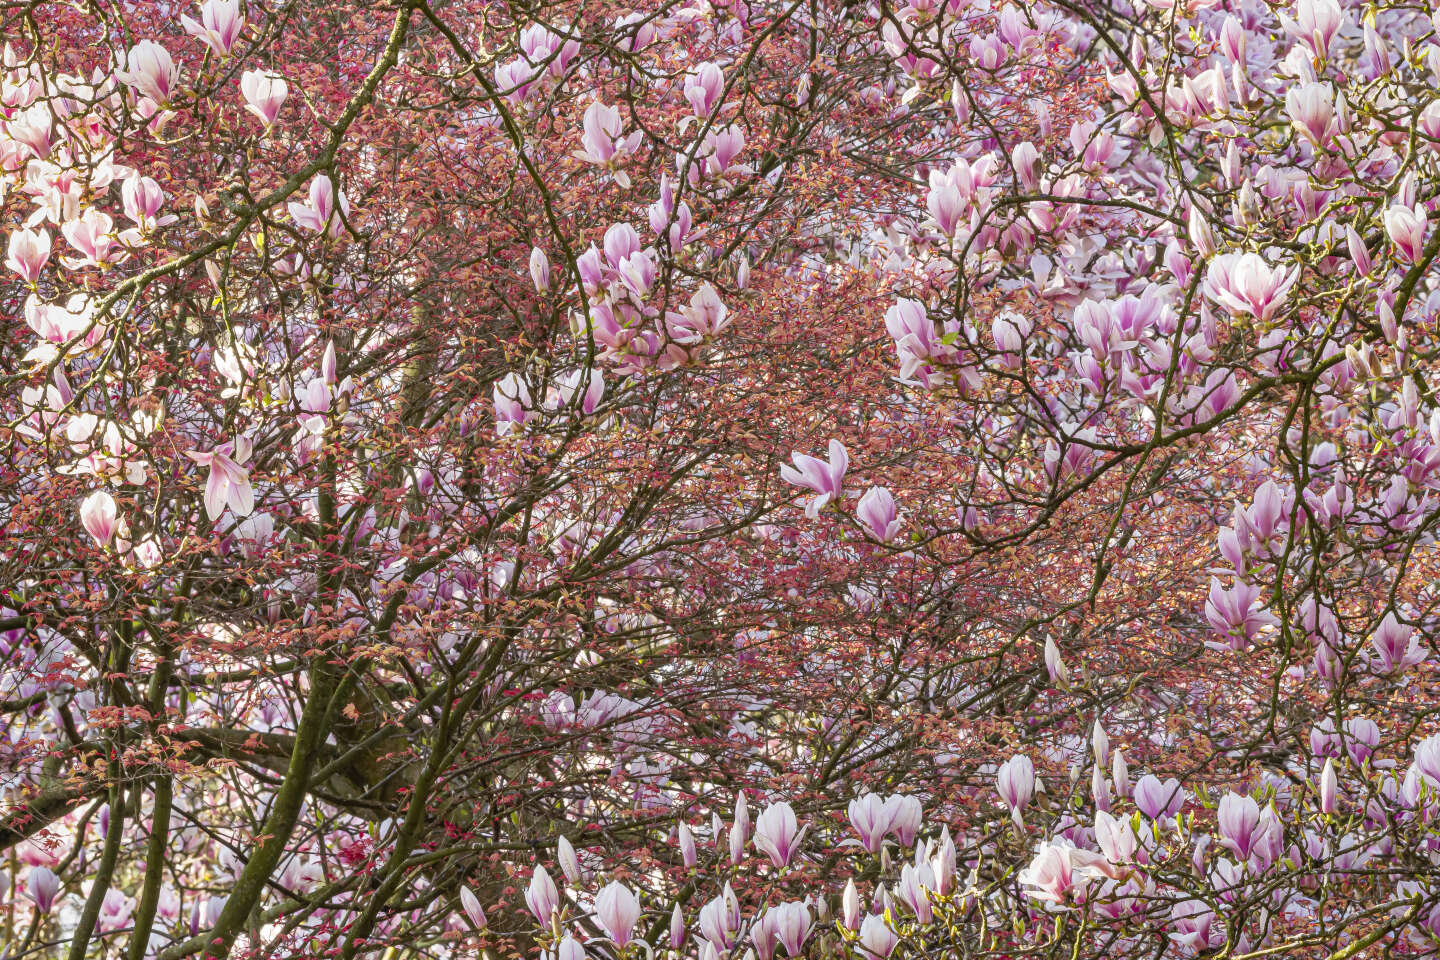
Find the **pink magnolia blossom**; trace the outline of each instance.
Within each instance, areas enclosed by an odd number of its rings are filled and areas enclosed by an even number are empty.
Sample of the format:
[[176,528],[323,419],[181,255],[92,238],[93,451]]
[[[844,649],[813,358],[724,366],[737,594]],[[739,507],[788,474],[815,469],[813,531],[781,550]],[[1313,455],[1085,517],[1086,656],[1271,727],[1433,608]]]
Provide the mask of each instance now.
[[1259,320],[1268,321],[1283,307],[1288,292],[1299,277],[1299,271],[1295,269],[1286,272],[1283,268],[1270,266],[1259,254],[1246,252],[1219,255],[1212,260],[1204,281],[1205,291],[1209,297],[1233,313],[1249,315]]
[[896,536],[900,528],[900,523],[894,498],[886,487],[872,487],[862,496],[857,507],[856,514],[868,535],[881,542],[888,542]]
[[33,230],[21,228],[11,233],[8,243],[6,267],[19,275],[29,284],[34,284],[40,277],[51,255],[51,236],[45,229]]
[[244,517],[254,510],[253,491],[247,468],[241,465],[250,459],[251,444],[248,438],[242,437],[232,442],[226,442],[207,452],[187,451],[187,455],[196,463],[209,468],[209,474],[204,494],[204,501],[209,519],[214,522],[228,506],[237,517]]
[[460,891],[460,901],[465,914],[476,929],[481,929],[487,926],[487,919],[483,909],[477,897],[469,887],[462,887]]
[[42,914],[49,914],[60,888],[60,878],[46,866],[35,866],[30,870],[27,882],[27,893]]
[[795,813],[788,803],[778,802],[766,808],[755,820],[754,846],[770,858],[776,868],[786,867],[802,842],[806,831],[799,827]]
[[71,220],[62,225],[62,233],[71,246],[84,255],[80,258],[62,257],[62,262],[71,269],[81,269],[88,266],[104,266],[124,259],[126,255],[113,232],[113,218],[92,206],[77,219]]
[[325,174],[319,174],[311,182],[308,192],[308,200],[304,202],[290,201],[287,205],[290,215],[301,228],[312,231],[326,231],[330,237],[337,237],[345,230],[342,216],[348,218],[350,211],[349,201],[343,192],[338,192],[338,215],[337,210],[337,192],[329,176]]
[[697,66],[687,75],[684,85],[684,96],[691,106],[694,116],[703,117],[710,114],[724,89],[724,74],[715,63],[706,62]]
[[1011,810],[1012,817],[1017,827],[1023,827],[1023,810],[1030,802],[1035,792],[1036,780],[1033,763],[1026,755],[1016,755],[1002,765],[997,775],[997,790],[1001,798]]
[[558,907],[560,902],[558,889],[543,866],[536,866],[530,883],[525,894],[525,901],[532,914],[541,925],[549,926],[551,916]]
[[1389,674],[1426,661],[1427,655],[1412,627],[1398,622],[1393,611],[1387,613],[1371,637],[1371,642],[1381,672]]
[[245,109],[259,119],[267,130],[273,126],[288,95],[288,86],[285,80],[277,74],[256,70],[249,70],[241,75],[241,92],[245,102]]
[[838,440],[831,439],[828,446],[829,463],[805,454],[793,453],[794,468],[788,465],[781,466],[781,476],[786,482],[812,490],[818,495],[806,506],[806,515],[812,519],[818,515],[819,511],[842,496],[844,475],[848,469],[849,459],[846,449]]
[[127,55],[126,70],[116,72],[116,77],[160,106],[168,105],[175,93],[179,78],[179,71],[168,52],[161,44],[145,39],[131,47]]
[[82,524],[99,545],[103,547],[109,544],[117,529],[117,510],[115,500],[106,491],[96,491],[83,501],[80,507],[80,516]]
[[640,916],[641,910],[639,902],[634,893],[622,883],[612,882],[600,891],[595,900],[595,912],[597,921],[617,947],[624,948],[631,940],[634,927]]
[[1415,263],[1422,259],[1424,243],[1428,227],[1428,219],[1424,207],[1418,204],[1411,206],[1398,204],[1385,209],[1384,220],[1386,231],[1401,258],[1406,262]]
[[246,22],[245,18],[240,14],[239,0],[205,0],[201,7],[201,21],[197,22],[189,16],[183,15],[179,18],[185,30],[206,45],[217,55],[222,57],[229,56]]

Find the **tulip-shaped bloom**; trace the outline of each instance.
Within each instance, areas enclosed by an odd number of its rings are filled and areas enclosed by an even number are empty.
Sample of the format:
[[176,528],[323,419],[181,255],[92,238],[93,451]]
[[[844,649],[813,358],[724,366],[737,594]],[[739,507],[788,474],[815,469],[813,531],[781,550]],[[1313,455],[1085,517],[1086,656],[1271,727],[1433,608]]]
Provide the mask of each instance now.
[[888,542],[896,536],[900,528],[900,523],[894,498],[887,488],[875,486],[869,489],[858,504],[856,514],[868,535],[881,542]]
[[460,901],[463,911],[476,929],[483,929],[487,924],[487,920],[481,904],[475,894],[467,887],[462,887],[460,893]]
[[1327,756],[1319,781],[1319,802],[1320,810],[1327,815],[1335,813],[1338,805],[1338,779],[1333,759]]
[[126,216],[143,231],[148,232],[158,227],[175,221],[175,216],[157,216],[164,205],[165,194],[157,182],[149,177],[142,177],[137,174],[126,179],[122,185],[122,203]]
[[222,444],[210,452],[187,451],[187,455],[196,463],[210,469],[204,496],[205,507],[210,520],[215,521],[228,505],[237,518],[245,516],[254,510],[253,491],[247,468],[241,465],[250,458],[251,444],[248,438],[242,438]]
[[117,530],[117,514],[115,501],[106,491],[96,491],[83,501],[80,508],[80,516],[82,525],[101,547],[107,546]]
[[790,958],[799,957],[811,930],[812,921],[809,907],[803,902],[793,901],[784,903],[767,912],[767,916],[773,915],[775,936]]
[[617,947],[623,949],[631,940],[634,927],[641,913],[639,901],[628,887],[618,882],[611,882],[596,896],[595,911],[597,921]]
[[849,821],[859,836],[861,844],[867,851],[873,854],[879,853],[883,846],[885,835],[891,830],[890,813],[881,797],[873,793],[868,793],[851,801],[848,808]]
[[898,936],[889,926],[883,916],[871,914],[864,918],[859,931],[859,940],[865,954],[883,960],[891,955],[898,944]]
[[842,922],[844,927],[852,931],[857,930],[860,923],[861,907],[857,890],[853,878],[849,878],[842,894]]
[[[576,395],[580,395],[579,407],[583,414],[588,415],[593,413],[603,398],[605,387],[603,375],[599,369],[591,368],[587,378],[584,370],[576,370],[559,378],[557,382],[557,392],[560,403],[568,407],[573,402]],[[586,385],[581,389],[582,382]]]
[[495,384],[492,391],[492,398],[495,411],[497,434],[504,436],[525,423],[533,406],[532,398],[528,387],[525,382],[517,373],[511,372]]
[[1018,875],[1019,882],[1027,888],[1026,893],[1035,899],[1058,904],[1073,896],[1079,900],[1090,880],[1089,872],[1084,870],[1076,855],[1083,852],[1066,842],[1062,841],[1054,843],[1043,842],[1038,845],[1035,857]]
[[33,284],[38,281],[50,257],[52,247],[50,234],[44,228],[37,231],[21,228],[11,233],[8,243],[6,267],[19,275],[26,283]]
[[1141,777],[1134,786],[1133,792],[1136,805],[1144,815],[1152,819],[1175,815],[1182,809],[1189,796],[1176,779],[1172,778],[1162,782],[1155,776],[1148,774]]
[[935,889],[935,879],[932,869],[926,864],[906,864],[902,869],[899,882],[895,887],[895,893],[913,912],[921,925],[928,925],[933,919],[933,909],[928,892]]
[[927,209],[940,231],[947,237],[953,236],[964,220],[969,207],[969,196],[963,192],[957,178],[945,171],[932,170],[929,175],[929,189],[927,195]]
[[1269,321],[1283,306],[1289,290],[1299,277],[1297,269],[1286,272],[1283,268],[1270,266],[1259,254],[1247,253],[1222,254],[1212,260],[1204,282],[1204,289],[1209,297],[1235,314],[1248,314],[1262,321]]
[[1205,608],[1207,620],[1215,632],[1225,637],[1229,648],[1238,651],[1246,649],[1263,626],[1273,625],[1277,622],[1274,617],[1264,611],[1259,599],[1260,587],[1239,581],[1229,590],[1224,589],[1217,578],[1212,576],[1211,585]]
[[812,490],[818,495],[806,506],[806,515],[811,518],[816,517],[821,509],[841,497],[843,490],[843,480],[849,464],[848,452],[838,440],[832,439],[828,443],[829,464],[814,457],[798,453],[791,454],[795,466],[784,465],[781,469],[782,479],[789,483]]
[[239,9],[239,0],[207,0],[201,7],[201,19],[198,23],[189,16],[182,15],[180,19],[185,30],[209,47],[216,55],[224,57],[230,54],[246,22]]
[[1010,809],[1012,817],[1017,827],[1023,827],[1023,810],[1031,801],[1035,788],[1035,774],[1032,761],[1025,755],[1015,755],[1002,766],[997,773],[997,790],[1003,800]]
[[552,915],[559,906],[559,893],[555,884],[543,866],[537,866],[525,894],[525,901],[532,914],[540,924],[548,926]]
[[908,379],[928,361],[943,359],[954,352],[941,343],[934,324],[927,314],[924,305],[916,300],[901,297],[886,313],[886,329],[895,341],[897,356],[901,364],[899,375],[901,379]]
[[[299,227],[314,231],[328,230],[330,237],[338,236],[344,229],[343,217],[337,214],[337,192],[329,176],[321,173],[313,179],[309,188],[307,203],[292,201],[286,204],[291,216]],[[344,217],[348,217],[350,208],[348,200],[341,191],[338,195],[338,210]]]
[[686,78],[683,91],[686,99],[691,105],[695,117],[703,117],[709,114],[719,99],[724,87],[724,74],[715,63],[706,62],[696,66]]
[[1399,622],[1391,611],[1385,617],[1370,639],[1376,653],[1380,670],[1385,674],[1408,668],[1424,661],[1427,656],[1412,628]]
[[889,821],[889,829],[894,832],[901,847],[910,847],[914,842],[915,837],[923,823],[923,807],[920,800],[914,796],[897,794],[887,798],[885,804],[886,815]]
[[548,258],[544,251],[539,246],[532,248],[529,260],[529,269],[531,277],[537,292],[544,292],[549,288],[551,280],[551,270]]
[[1261,817],[1258,803],[1253,797],[1230,793],[1221,800],[1218,813],[1218,822],[1222,845],[1230,849],[1242,860],[1249,859],[1258,839],[1257,835]]
[[1287,93],[1286,108],[1293,128],[1308,140],[1318,149],[1325,149],[1340,130],[1336,116],[1334,88],[1328,83],[1313,82],[1292,86]]
[[49,914],[60,888],[60,879],[53,871],[43,866],[36,866],[31,869],[27,883],[27,894],[42,914]]
[[[555,960],[587,960],[587,955],[582,944],[572,936],[566,935],[558,945],[554,956]],[[542,956],[546,955],[542,951]]]
[[1315,57],[1322,58],[1327,56],[1330,44],[1343,25],[1344,15],[1338,0],[1298,0],[1295,11],[1296,17],[1292,19],[1284,14],[1279,15],[1281,25],[1291,38],[1308,46]]
[[698,853],[693,834],[688,825],[681,823],[677,830],[677,841],[682,854],[682,861],[687,869],[694,867],[698,860]]
[[70,245],[84,255],[80,258],[62,257],[64,264],[71,269],[81,269],[88,266],[99,266],[126,258],[125,250],[119,245],[113,231],[113,218],[93,206],[77,218],[63,224],[61,230]]
[[259,119],[267,130],[273,126],[288,95],[288,86],[285,80],[276,74],[251,69],[241,75],[241,93],[245,100],[245,109]]
[[582,876],[580,865],[573,846],[567,837],[561,836],[557,842],[557,859],[561,867],[563,875],[570,884],[580,883]]
[[704,905],[700,910],[699,924],[702,937],[718,951],[729,951],[734,945],[743,919],[738,901],[728,881],[721,894]]
[[623,187],[628,187],[630,182],[627,175],[615,168],[640,145],[643,133],[639,130],[625,136],[622,114],[618,108],[602,104],[597,100],[588,107],[583,117],[581,142],[583,149],[576,151],[574,155],[582,161],[601,166],[613,171],[614,179]]
[[1426,738],[1416,745],[1411,770],[1413,774],[1428,781],[1432,789],[1440,788],[1440,733]]
[[1373,268],[1373,259],[1363,239],[1355,229],[1353,225],[1346,225],[1346,238],[1348,251],[1359,273],[1363,276],[1369,276]]
[[1423,248],[1428,225],[1427,215],[1422,205],[1417,204],[1413,207],[1398,205],[1387,208],[1384,219],[1387,234],[1393,243],[1401,259],[1411,263],[1419,262],[1423,255]]
[[127,55],[126,70],[115,72],[117,78],[160,106],[168,104],[175,92],[178,82],[179,72],[167,50],[162,45],[146,39],[131,47]]
[[1117,818],[1104,811],[1096,811],[1095,830],[1096,841],[1102,853],[1110,863],[1119,864],[1127,863],[1134,860],[1138,844],[1138,840],[1128,819]]
[[767,855],[778,869],[785,867],[797,851],[805,833],[799,826],[795,813],[788,803],[778,802],[766,808],[756,819],[753,842],[756,849]]

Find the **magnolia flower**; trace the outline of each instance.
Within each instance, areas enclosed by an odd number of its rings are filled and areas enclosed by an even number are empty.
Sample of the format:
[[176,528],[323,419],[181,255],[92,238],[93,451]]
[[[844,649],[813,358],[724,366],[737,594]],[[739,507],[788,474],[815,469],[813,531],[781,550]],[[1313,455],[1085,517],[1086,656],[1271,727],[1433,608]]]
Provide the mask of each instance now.
[[180,17],[182,25],[187,32],[201,41],[219,56],[224,57],[230,54],[246,22],[239,9],[239,0],[207,0],[201,7],[201,23],[184,14]]
[[871,854],[879,853],[884,843],[884,837],[890,830],[890,811],[881,797],[873,793],[868,793],[851,801],[848,808],[848,814],[851,825],[859,835],[861,845]]
[[39,278],[51,255],[51,236],[44,228],[36,231],[22,228],[11,233],[8,243],[8,254],[5,266],[17,274],[29,284],[34,284]]
[[1403,260],[1412,263],[1418,262],[1423,257],[1423,247],[1428,225],[1427,215],[1422,205],[1417,204],[1413,207],[1398,205],[1387,208],[1384,215],[1384,221],[1387,234],[1395,246],[1397,251]]
[[798,453],[791,454],[795,466],[784,465],[781,469],[782,479],[789,483],[812,490],[818,495],[806,506],[806,515],[812,519],[817,516],[819,511],[832,502],[839,499],[843,492],[843,478],[848,468],[849,460],[845,447],[838,440],[832,439],[828,443],[829,464],[814,457]]
[[1269,321],[1283,305],[1289,290],[1299,277],[1298,270],[1285,271],[1279,267],[1271,267],[1258,253],[1227,253],[1216,257],[1211,262],[1204,281],[1204,288],[1207,295],[1233,313],[1248,314],[1261,321]]
[[1034,794],[1036,783],[1033,762],[1026,755],[1015,755],[1002,766],[997,774],[997,789],[1002,799],[1011,810],[1012,817],[1017,827],[1023,827],[1023,810],[1030,802]]
[[1322,812],[1326,814],[1332,814],[1337,810],[1338,792],[1338,779],[1333,758],[1327,757],[1319,781],[1319,805]]
[[250,458],[251,444],[248,438],[241,437],[232,442],[225,443],[208,452],[187,451],[187,455],[196,463],[211,468],[203,499],[211,521],[216,520],[228,505],[237,518],[247,515],[254,510],[253,492],[247,469],[241,465]]
[[864,918],[859,930],[859,942],[865,953],[880,960],[884,960],[890,956],[899,942],[898,935],[891,929],[883,916],[871,914]]
[[126,254],[113,233],[113,218],[93,206],[78,218],[62,224],[61,231],[71,246],[84,255],[80,258],[62,257],[62,262],[71,269],[81,269],[88,266],[102,266],[110,262],[117,262],[124,259]]
[[597,921],[617,947],[623,948],[630,942],[633,930],[641,912],[639,901],[628,887],[618,882],[611,882],[596,895],[595,912]]
[[615,180],[623,187],[629,187],[628,176],[615,168],[640,145],[643,133],[638,130],[626,136],[622,116],[618,108],[602,104],[597,100],[588,107],[582,121],[582,149],[573,154],[582,161],[604,167],[613,171]]
[[1248,859],[1257,839],[1257,828],[1260,822],[1260,807],[1253,797],[1230,793],[1221,799],[1218,811],[1218,823],[1222,844],[1237,854],[1242,860]]
[[756,818],[753,845],[768,856],[778,869],[786,866],[797,850],[806,831],[799,827],[795,813],[788,803],[778,802],[768,807]]
[[1399,622],[1393,612],[1388,612],[1370,639],[1376,653],[1381,671],[1387,674],[1413,666],[1427,659],[1427,655],[1411,627]]
[[1038,845],[1036,854],[1028,866],[1021,870],[1017,878],[1023,886],[1031,888],[1025,892],[1036,899],[1061,905],[1068,899],[1081,901],[1091,880],[1103,873],[1103,857],[1092,852],[1079,849],[1064,840],[1054,843],[1042,842]]
[[1334,37],[1338,34],[1344,22],[1344,14],[1338,0],[1298,0],[1295,11],[1296,17],[1292,19],[1284,14],[1278,14],[1281,25],[1291,38],[1308,46],[1315,57],[1324,58]]
[[[330,237],[338,237],[343,230],[344,224],[336,209],[337,192],[329,176],[320,173],[312,180],[308,193],[308,202],[291,201],[287,205],[290,215],[301,228],[316,231],[327,230]],[[343,192],[338,192],[339,212],[348,219],[350,209],[349,203]]]
[[1286,108],[1293,127],[1317,148],[1324,149],[1339,131],[1339,124],[1336,116],[1335,95],[1334,88],[1328,83],[1314,82],[1294,85],[1287,91]]
[[769,910],[766,916],[773,916],[775,935],[789,957],[795,958],[800,956],[811,929],[811,916],[809,907],[804,902],[790,901]]
[[173,215],[157,216],[163,207],[165,196],[163,191],[154,179],[136,174],[126,178],[122,185],[122,202],[125,215],[143,231],[149,232],[160,226],[175,222],[177,218]]
[[131,47],[127,55],[127,70],[115,72],[117,78],[157,104],[163,106],[169,103],[178,84],[179,72],[167,50],[159,44],[146,39]]
[[527,383],[516,373],[512,371],[494,385],[492,395],[496,419],[496,429],[499,436],[504,436],[525,423],[533,406],[532,398]]
[[117,513],[115,500],[106,491],[96,491],[84,500],[80,507],[80,517],[82,525],[101,547],[107,546],[117,530]]
[[900,522],[893,496],[887,488],[875,486],[869,489],[861,499],[857,507],[857,517],[864,526],[868,535],[882,542],[888,542],[894,538],[900,529]]
[[478,929],[483,928],[487,925],[487,919],[478,898],[468,887],[462,887],[460,891],[460,902],[465,913],[474,927]]
[[251,69],[241,75],[241,92],[246,102],[245,109],[259,119],[267,130],[273,126],[288,95],[288,86],[285,80],[276,74]]
[[60,878],[48,868],[43,866],[36,866],[31,869],[27,882],[27,893],[41,913],[49,913],[60,888]]
[[686,99],[691,105],[695,117],[704,117],[711,112],[723,91],[724,85],[724,74],[715,63],[706,62],[695,67],[686,78],[683,91]]
[[540,924],[548,926],[552,915],[559,905],[559,893],[552,879],[542,866],[537,866],[525,894],[525,901],[532,914]]
[[549,260],[543,249],[537,246],[532,249],[529,259],[529,271],[536,290],[543,293],[549,288],[551,280],[551,270]]

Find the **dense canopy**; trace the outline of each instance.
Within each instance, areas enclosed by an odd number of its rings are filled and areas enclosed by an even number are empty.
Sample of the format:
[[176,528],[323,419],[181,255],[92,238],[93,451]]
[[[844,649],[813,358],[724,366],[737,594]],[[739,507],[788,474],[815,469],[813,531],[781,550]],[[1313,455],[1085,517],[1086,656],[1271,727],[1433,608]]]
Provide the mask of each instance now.
[[1284,0],[386,0],[27,0],[0,8],[0,959],[239,958],[646,960],[1440,957],[1440,226],[1440,17],[1416,3]]

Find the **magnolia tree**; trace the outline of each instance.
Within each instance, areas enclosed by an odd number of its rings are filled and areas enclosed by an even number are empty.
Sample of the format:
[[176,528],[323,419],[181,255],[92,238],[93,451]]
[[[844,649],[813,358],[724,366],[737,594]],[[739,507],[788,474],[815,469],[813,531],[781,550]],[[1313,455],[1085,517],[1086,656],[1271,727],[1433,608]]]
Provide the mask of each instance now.
[[0,290],[0,957],[304,957],[774,960],[783,957],[1399,957],[1440,955],[1439,396],[1440,24],[1418,5],[1327,0],[1033,0],[550,2],[229,0],[0,5],[0,223],[6,256]]

